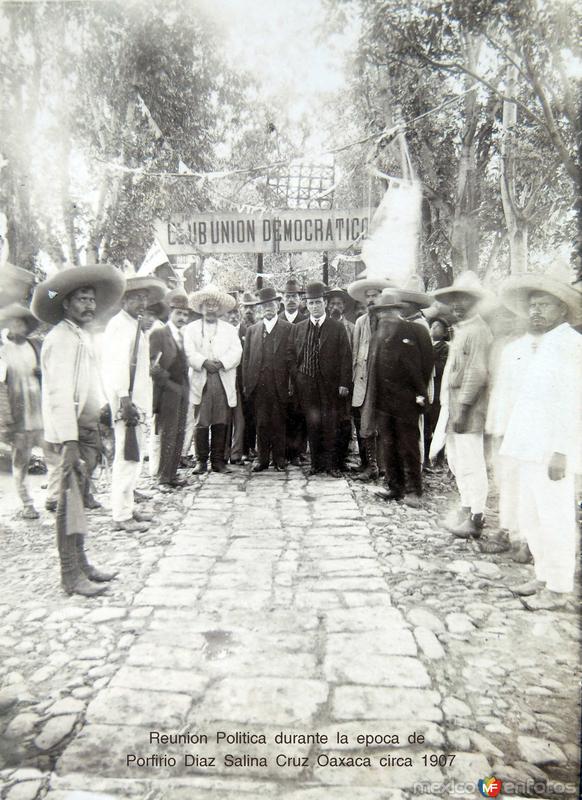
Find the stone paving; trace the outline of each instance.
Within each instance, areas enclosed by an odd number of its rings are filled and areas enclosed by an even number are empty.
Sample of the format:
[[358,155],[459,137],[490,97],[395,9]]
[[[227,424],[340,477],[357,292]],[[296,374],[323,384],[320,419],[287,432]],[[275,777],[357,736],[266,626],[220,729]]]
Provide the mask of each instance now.
[[[59,587],[52,518],[46,515],[37,525],[9,518],[0,545],[5,590],[0,598],[0,708],[2,800],[121,798],[337,800],[406,800],[414,796],[451,797],[463,785],[493,775],[518,787],[513,796],[575,797],[579,762],[579,684],[578,617],[574,606],[558,612],[534,611],[507,588],[529,577],[531,568],[513,564],[504,556],[482,556],[474,544],[454,541],[438,524],[452,497],[446,475],[429,477],[427,499],[419,510],[381,500],[375,487],[322,477],[308,478],[300,469],[251,475],[248,468],[195,480],[192,487],[170,496],[154,492],[151,505],[159,524],[143,535],[113,534],[104,515],[93,515],[92,554],[97,565],[121,569],[108,594],[95,600],[64,596]],[[162,740],[169,735],[183,734],[182,744]],[[481,796],[474,787],[462,796]]]

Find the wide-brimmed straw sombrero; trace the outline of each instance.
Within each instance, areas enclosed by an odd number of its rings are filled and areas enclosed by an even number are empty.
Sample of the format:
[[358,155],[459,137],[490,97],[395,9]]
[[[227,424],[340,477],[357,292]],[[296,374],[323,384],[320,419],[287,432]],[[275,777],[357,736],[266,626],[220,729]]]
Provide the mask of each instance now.
[[488,293],[482,286],[477,274],[472,271],[468,270],[463,272],[454,280],[452,285],[438,289],[432,292],[432,297],[445,304],[450,304],[458,294],[462,294],[469,295],[478,300],[484,299]]
[[521,318],[529,318],[529,299],[532,292],[541,292],[549,294],[563,302],[568,307],[568,321],[577,323],[582,315],[582,293],[570,284],[571,277],[568,267],[560,262],[556,262],[546,273],[540,274],[530,273],[512,276],[504,281],[500,289],[502,303]]
[[33,315],[29,308],[19,303],[14,302],[0,309],[0,328],[5,327],[11,320],[18,319],[23,319],[27,324],[29,332],[34,331],[38,326],[40,324],[38,319]]
[[162,301],[168,292],[168,287],[164,282],[152,275],[146,275],[144,276],[134,276],[127,278],[126,283],[125,293],[136,291],[148,290],[148,305]]
[[122,273],[110,264],[102,264],[67,268],[60,271],[48,279],[37,285],[34,291],[31,306],[31,310],[36,318],[44,322],[55,325],[64,318],[64,311],[62,305],[62,301],[75,290],[89,285],[95,290],[96,302],[96,317],[119,302],[125,291],[126,281]]
[[374,289],[380,291],[384,289],[394,289],[396,288],[390,280],[379,278],[360,278],[350,284],[347,290],[350,297],[356,301],[366,305],[366,299],[365,294],[367,290]]
[[403,308],[405,301],[403,301],[398,290],[391,288],[383,289],[380,296],[376,302],[371,308],[371,312],[375,312],[381,310],[384,308]]
[[424,290],[420,276],[416,274],[412,274],[408,279],[402,288],[398,288],[398,294],[403,302],[414,304],[423,309],[428,307],[433,303],[432,299]]
[[202,307],[204,303],[210,300],[216,302],[219,306],[218,311],[218,315],[222,315],[234,309],[237,304],[235,299],[230,295],[215,285],[209,284],[209,285],[197,291],[190,294],[189,300],[192,310],[198,313],[202,313]]

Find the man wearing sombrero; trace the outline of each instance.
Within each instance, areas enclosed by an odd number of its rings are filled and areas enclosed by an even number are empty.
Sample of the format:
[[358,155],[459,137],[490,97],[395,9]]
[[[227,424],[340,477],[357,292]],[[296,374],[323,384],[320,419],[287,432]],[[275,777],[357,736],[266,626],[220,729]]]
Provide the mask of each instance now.
[[510,386],[507,394],[515,398],[499,455],[514,461],[517,471],[517,519],[519,531],[526,539],[534,559],[535,579],[515,590],[520,595],[538,595],[530,601],[535,608],[552,608],[564,603],[567,593],[573,592],[576,558],[575,474],[581,472],[582,462],[580,446],[582,430],[582,337],[570,326],[579,321],[582,308],[582,294],[570,285],[568,268],[558,263],[545,275],[525,274],[509,278],[502,286],[502,300],[512,311],[528,321],[529,332],[506,346],[501,358],[499,379]]
[[40,360],[40,341],[31,339],[30,335],[38,326],[38,321],[28,308],[16,302],[0,310],[0,329],[6,328],[8,332],[0,351],[0,397],[2,401],[0,420],[3,435],[12,447],[12,474],[22,506],[22,517],[26,519],[36,519],[40,516],[34,506],[27,483],[28,469],[34,447],[45,447],[41,407]]
[[271,286],[260,290],[257,303],[262,320],[249,328],[245,338],[243,361],[243,384],[245,397],[253,403],[256,422],[258,459],[252,470],[258,472],[268,469],[272,457],[275,470],[285,469],[285,429],[287,404],[289,393],[289,368],[287,360],[287,346],[293,325],[277,316],[281,298]]
[[136,276],[127,279],[121,310],[108,323],[104,332],[102,353],[104,385],[114,422],[115,452],[112,470],[112,484],[111,495],[114,529],[132,532],[148,530],[151,518],[147,515],[136,511],[134,495],[146,446],[146,421],[152,410],[152,386],[148,343],[142,327],[142,319],[149,304],[161,301],[166,293],[166,287],[161,281],[151,276]]
[[220,318],[236,305],[234,298],[216,286],[210,285],[190,295],[190,306],[203,317],[191,323],[184,330],[185,351],[191,368],[191,382],[190,399],[194,406],[196,465],[194,474],[206,473],[209,456],[212,470],[216,472],[226,472],[225,453],[227,430],[232,415],[231,411],[237,405],[236,372],[242,356],[242,346],[236,330],[229,324]]
[[370,346],[372,335],[369,310],[377,301],[383,289],[391,287],[390,281],[379,278],[365,278],[357,279],[348,286],[348,294],[352,299],[366,307],[367,312],[357,319],[355,325],[352,350],[353,380],[352,410],[358,441],[362,470],[356,479],[365,481],[376,480],[379,475],[377,459],[377,438],[378,434],[376,421],[372,411],[373,399],[368,391]]
[[59,472],[61,487],[57,512],[57,537],[63,587],[68,594],[97,595],[104,591],[102,584],[112,579],[113,575],[98,571],[88,563],[84,550],[84,517],[82,513],[74,518],[79,527],[73,525],[72,499],[80,490],[81,501],[100,455],[99,419],[104,400],[99,369],[88,327],[96,318],[119,301],[125,288],[125,280],[122,274],[109,264],[65,269],[37,286],[32,299],[31,309],[38,319],[55,326],[44,339],[41,354],[42,382],[42,408],[45,439],[60,459]]
[[451,286],[432,292],[435,298],[449,307],[455,321],[454,335],[442,381],[441,412],[437,426],[443,428],[446,424],[446,452],[448,463],[455,477],[462,507],[446,524],[457,538],[480,538],[484,523],[484,514],[488,491],[488,482],[483,440],[487,405],[488,362],[492,336],[488,327],[478,312],[478,305],[487,295],[475,273],[467,271],[458,276]]

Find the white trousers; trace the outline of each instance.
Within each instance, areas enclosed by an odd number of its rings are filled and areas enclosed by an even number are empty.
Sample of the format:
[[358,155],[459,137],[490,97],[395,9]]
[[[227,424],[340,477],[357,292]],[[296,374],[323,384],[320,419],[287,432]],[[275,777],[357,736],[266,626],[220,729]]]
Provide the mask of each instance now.
[[461,434],[447,433],[446,440],[446,455],[449,466],[455,477],[462,507],[470,508],[472,514],[480,514],[484,512],[488,491],[488,482],[482,433],[467,433]]
[[182,451],[182,456],[185,457],[189,455],[193,443],[195,426],[194,421],[194,405],[189,401],[186,422],[184,443]]
[[546,583],[548,589],[555,592],[568,592],[573,591],[576,554],[575,480],[573,474],[568,474],[561,481],[550,481],[547,472],[547,466],[526,462],[519,462],[519,489],[518,512],[519,528],[527,541],[533,557],[536,578]]
[[148,474],[150,478],[155,479],[157,475],[159,466],[160,457],[161,437],[155,433],[155,417],[152,421],[148,439]]
[[524,536],[520,533],[518,519],[519,473],[519,462],[512,458],[500,455],[499,450],[504,437],[494,437],[491,442],[491,458],[493,466],[493,474],[499,497],[499,528],[509,532],[510,541],[516,544],[525,542]]
[[140,462],[126,461],[124,455],[126,428],[124,421],[116,421],[114,425],[115,447],[115,455],[112,467],[112,488],[111,492],[112,514],[114,522],[123,522],[132,519],[134,508],[134,493],[142,467],[142,463],[146,438],[144,425],[140,424],[136,427],[136,431],[140,457]]

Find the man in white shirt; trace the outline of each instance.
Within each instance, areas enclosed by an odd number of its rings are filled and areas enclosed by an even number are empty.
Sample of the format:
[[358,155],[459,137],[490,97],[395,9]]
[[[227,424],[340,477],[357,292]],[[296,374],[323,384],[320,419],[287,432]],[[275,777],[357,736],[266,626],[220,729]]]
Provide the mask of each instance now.
[[202,314],[202,318],[187,325],[184,330],[184,342],[186,355],[191,368],[190,401],[194,406],[195,442],[197,463],[193,474],[206,473],[209,456],[212,470],[220,473],[229,471],[225,463],[225,452],[227,429],[232,417],[232,410],[237,406],[236,372],[242,356],[242,346],[237,332],[232,326],[220,318],[235,306],[234,298],[215,286],[210,285],[190,295],[190,306],[196,312]]
[[[112,511],[114,530],[133,532],[147,530],[152,517],[136,511],[134,495],[146,446],[145,423],[152,410],[152,383],[147,339],[141,328],[141,320],[149,304],[161,301],[166,292],[166,287],[161,281],[149,276],[129,278],[122,302],[122,310],[108,322],[103,335],[103,379],[114,425],[115,451],[112,472]],[[135,440],[136,447],[125,447]]]
[[[568,283],[568,269],[557,264],[547,275],[528,274],[507,279],[502,288],[502,300],[511,310],[529,320],[529,332],[506,347],[504,363],[513,374],[501,378],[517,380],[513,405],[500,451],[501,456],[515,460],[518,476],[518,524],[521,534],[525,536],[534,559],[535,580],[515,589],[519,595],[538,595],[530,601],[535,608],[552,608],[563,604],[573,590],[576,559],[575,475],[581,469],[582,381],[582,338],[567,322],[574,322],[582,307],[582,295]],[[517,360],[523,363],[518,372],[511,368]]]
[[99,314],[116,305],[123,293],[126,283],[122,274],[111,265],[97,265],[62,270],[36,287],[30,308],[37,318],[54,326],[44,340],[41,353],[42,385],[42,410],[45,438],[58,461],[57,472],[60,484],[56,527],[63,589],[69,594],[92,596],[104,593],[101,585],[115,576],[99,571],[88,562],[84,549],[85,519],[83,514],[75,515],[72,495],[83,497],[92,471],[99,460],[101,449],[99,422],[104,399],[98,365],[91,336],[86,329]]

